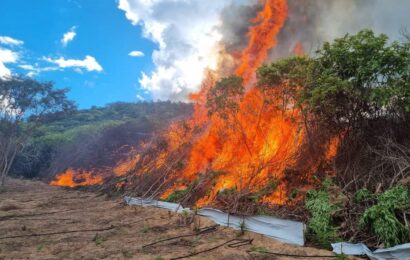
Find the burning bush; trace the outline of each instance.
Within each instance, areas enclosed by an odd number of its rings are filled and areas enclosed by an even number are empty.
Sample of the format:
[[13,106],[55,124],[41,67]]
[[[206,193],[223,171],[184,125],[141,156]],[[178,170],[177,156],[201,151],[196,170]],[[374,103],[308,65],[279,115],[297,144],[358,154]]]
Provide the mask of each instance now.
[[[370,31],[362,31],[356,35],[346,36],[331,43],[325,43],[315,57],[300,56],[288,58],[264,65],[258,69],[256,81],[236,75],[218,80],[211,77],[204,84],[203,90],[195,96],[195,113],[191,119],[174,124],[168,131],[160,135],[157,142],[140,155],[142,159],[128,177],[127,190],[139,195],[166,199],[200,207],[210,205],[224,209],[232,213],[251,214],[262,211],[269,212],[269,208],[282,207],[277,213],[299,211],[293,218],[306,219],[306,214],[301,211],[304,195],[314,187],[320,190],[309,192],[306,208],[311,214],[308,227],[322,245],[339,236],[352,238],[381,236],[372,228],[368,233],[357,229],[358,215],[364,214],[365,223],[372,226],[372,203],[363,208],[353,202],[355,191],[362,188],[377,193],[394,186],[400,180],[409,176],[409,138],[407,134],[410,129],[408,124],[410,100],[408,90],[410,51],[410,43],[389,42],[385,35],[376,36]],[[333,178],[338,192],[320,188],[325,178]],[[385,242],[390,245],[407,239],[392,240],[386,237]],[[338,193],[338,197],[330,196],[329,193]]]

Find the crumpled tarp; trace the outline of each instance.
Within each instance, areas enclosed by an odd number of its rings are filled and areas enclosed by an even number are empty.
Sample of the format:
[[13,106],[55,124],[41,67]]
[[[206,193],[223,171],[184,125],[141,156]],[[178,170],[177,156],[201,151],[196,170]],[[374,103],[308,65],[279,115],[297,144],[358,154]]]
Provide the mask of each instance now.
[[337,243],[332,244],[333,252],[339,254],[343,253],[347,255],[366,255],[372,260],[410,260],[410,243],[395,246],[390,248],[382,249],[378,249],[373,252],[365,245],[361,243],[357,244],[354,244],[343,242]]
[[[245,230],[265,235],[272,238],[289,244],[304,245],[304,223],[293,221],[280,219],[268,216],[250,216],[244,217],[228,214],[216,209],[208,208],[202,208],[197,211],[198,215],[208,218],[220,225],[224,226],[228,226],[240,231],[242,222]],[[176,212],[189,211],[191,210],[188,208],[184,208],[179,204],[141,198],[125,197],[124,199],[127,204],[132,205],[138,205],[146,207],[157,207],[162,208]]]
[[125,196],[124,198],[125,202],[129,205],[137,205],[145,207],[156,207],[165,209],[179,213],[180,213],[185,210],[186,211],[190,211],[190,209],[189,208],[185,208],[181,205],[180,204],[172,203],[161,201],[136,197],[137,198]]
[[208,208],[203,208],[198,210],[199,215],[206,217],[223,226],[228,226],[238,230],[240,230],[242,225],[244,225],[244,229],[255,233],[262,234],[285,243],[300,245],[304,246],[304,224],[301,222],[280,219],[268,216],[250,216],[242,217],[228,214],[216,209]]

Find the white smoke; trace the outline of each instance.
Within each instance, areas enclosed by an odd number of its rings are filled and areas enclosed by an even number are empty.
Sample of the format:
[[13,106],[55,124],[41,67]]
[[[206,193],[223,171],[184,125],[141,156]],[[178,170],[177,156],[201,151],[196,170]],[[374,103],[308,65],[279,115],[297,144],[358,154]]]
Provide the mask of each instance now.
[[322,8],[316,24],[318,32],[325,40],[330,40],[342,36],[347,33],[355,33],[364,29],[371,29],[378,33],[384,33],[394,40],[400,39],[400,30],[410,26],[410,1],[406,0],[346,0],[342,1],[336,0],[331,0],[326,3],[324,8]]
[[152,93],[154,99],[186,100],[187,94],[193,91],[197,91],[204,77],[204,70],[209,69],[216,69],[218,64],[219,43],[222,38],[221,29],[221,13],[224,8],[234,3],[241,4],[255,1],[219,0],[215,1],[193,0],[119,0],[119,8],[125,12],[128,19],[134,24],[143,26],[144,36],[157,43],[159,49],[154,51],[152,56],[153,62],[156,67],[154,72],[149,75],[143,73],[140,82],[141,86]]
[[331,41],[336,38],[341,37],[348,33],[354,34],[364,29],[371,29],[377,34],[383,33],[388,35],[391,40],[401,40],[404,38],[400,35],[400,31],[406,28],[410,29],[410,20],[409,15],[410,5],[410,1],[406,0],[328,0],[324,1],[312,0],[288,0],[289,6],[289,16],[285,26],[280,35],[279,40],[280,45],[272,51],[271,59],[290,55],[296,42],[300,42],[304,45],[306,53],[311,54],[326,41]]
[[[152,94],[154,100],[180,100],[185,101],[188,93],[197,91],[204,78],[205,69],[216,69],[218,65],[221,48],[237,52],[246,45],[246,32],[250,24],[250,18],[254,17],[260,6],[261,1],[256,0],[119,0],[119,9],[123,10],[127,18],[135,25],[142,25],[144,36],[157,43],[158,49],[153,52],[152,59],[156,69],[150,74],[142,73],[140,80],[141,86]],[[288,0],[289,10],[289,17],[279,37],[279,45],[272,51],[271,58],[276,58],[291,55],[293,48],[298,41],[304,44],[306,52],[311,53],[325,41],[330,41],[347,33],[354,33],[367,28],[373,29],[377,33],[385,33],[394,39],[398,39],[400,29],[410,27],[410,20],[408,13],[410,6],[410,0],[307,0]]]

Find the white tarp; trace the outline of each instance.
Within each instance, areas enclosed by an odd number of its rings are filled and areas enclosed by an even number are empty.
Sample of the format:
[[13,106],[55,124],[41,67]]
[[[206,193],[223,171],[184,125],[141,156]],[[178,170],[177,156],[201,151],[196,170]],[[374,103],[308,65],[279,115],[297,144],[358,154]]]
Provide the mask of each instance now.
[[190,208],[183,208],[182,205],[178,204],[155,200],[141,198],[135,197],[137,198],[125,196],[124,198],[125,202],[129,205],[137,205],[145,207],[156,207],[161,208],[180,213],[185,210],[190,212]]
[[289,244],[304,245],[304,224],[300,222],[280,219],[268,216],[250,216],[242,217],[228,214],[216,209],[208,208],[203,208],[198,210],[198,214],[206,217],[223,226],[228,226],[238,230],[240,230],[243,224],[245,230],[265,235],[272,238]]
[[404,244],[389,248],[383,249],[379,249],[373,252],[365,245],[361,243],[359,244],[354,244],[344,242],[332,244],[333,252],[339,254],[343,253],[347,255],[366,255],[372,260],[410,260],[410,243]]
[[[224,226],[228,226],[240,231],[242,223],[244,223],[245,230],[265,235],[274,239],[287,243],[299,245],[304,245],[304,224],[300,222],[280,219],[268,216],[254,216],[242,217],[228,214],[216,209],[208,208],[202,208],[197,211],[198,215],[208,218],[220,225]],[[160,201],[140,198],[125,197],[124,199],[127,204],[132,205],[138,205],[146,207],[157,207],[167,209],[176,212],[188,211],[191,209],[184,208],[179,204]]]

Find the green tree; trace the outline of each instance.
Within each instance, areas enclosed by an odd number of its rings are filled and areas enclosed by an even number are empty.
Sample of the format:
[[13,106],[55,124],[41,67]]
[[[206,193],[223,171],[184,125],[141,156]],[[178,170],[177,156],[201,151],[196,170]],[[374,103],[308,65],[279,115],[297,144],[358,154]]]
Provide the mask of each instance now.
[[350,35],[337,39],[332,43],[325,43],[322,48],[318,50],[311,82],[304,94],[303,99],[309,106],[312,112],[316,114],[328,126],[337,129],[335,130],[360,128],[365,121],[386,116],[404,119],[410,110],[410,87],[409,83],[410,75],[410,43],[390,42],[387,36],[383,34],[376,36],[371,30],[364,30],[355,35]]
[[210,115],[217,113],[221,117],[226,119],[230,115],[238,111],[239,107],[239,102],[244,94],[243,79],[239,77],[235,76],[229,76],[231,77],[224,78],[216,83],[214,87],[210,89],[207,95],[207,107]]
[[258,71],[258,86],[264,94],[267,102],[276,102],[279,108],[286,110],[298,107],[303,113],[305,121],[314,121],[324,128],[332,130],[338,134],[341,130],[360,129],[366,121],[383,117],[395,118],[401,120],[408,118],[410,111],[410,42],[390,42],[387,36],[382,34],[378,36],[369,30],[364,30],[355,35],[347,35],[330,43],[325,43],[316,53],[315,57],[294,57],[277,61],[261,67]]
[[0,79],[0,188],[4,185],[5,179],[8,174],[17,154],[22,152],[34,129],[38,127],[46,114],[67,111],[75,109],[74,104],[66,98],[67,89],[54,89],[52,82],[39,82],[29,78],[19,77],[14,78]]

